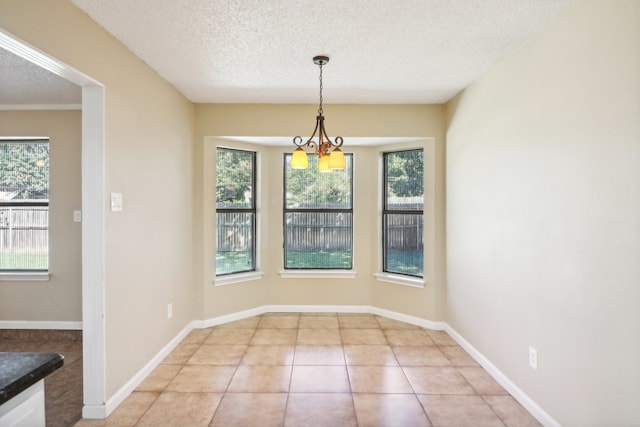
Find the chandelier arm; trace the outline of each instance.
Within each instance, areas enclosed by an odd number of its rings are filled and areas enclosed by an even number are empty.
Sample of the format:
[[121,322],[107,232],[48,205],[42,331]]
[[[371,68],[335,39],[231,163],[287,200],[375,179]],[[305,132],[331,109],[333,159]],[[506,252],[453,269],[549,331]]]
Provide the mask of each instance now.
[[318,145],[314,140],[310,139],[305,142],[304,143],[302,137],[298,136],[294,137],[293,142],[296,146],[300,148],[304,148],[306,147],[314,150],[314,154],[318,154]]
[[295,138],[294,136],[293,142],[297,147],[302,148],[302,147],[307,144],[305,142],[304,144],[301,136],[296,136]]
[[302,148],[306,146],[307,147],[314,150],[314,154],[318,154],[319,148],[319,144],[312,140],[318,131],[319,128],[322,134],[322,122],[321,117],[323,116],[318,116],[316,120],[316,124],[313,132],[311,136],[307,141],[303,143],[302,137],[298,136],[294,137],[293,142],[296,146]]
[[311,140],[315,137],[318,130],[321,125],[322,120],[320,120],[321,115],[316,118],[316,124],[311,136],[309,138],[306,143],[306,145],[312,146],[309,144],[314,143],[316,143],[315,142]]
[[335,139],[335,143],[332,141],[327,132],[324,126],[324,120],[323,120],[320,125],[320,132],[326,139],[330,146],[334,148],[338,148],[342,146],[343,142],[343,138],[340,136],[336,136]]
[[311,149],[313,149],[314,155],[317,155],[319,151],[318,144],[314,141],[310,139],[310,141],[309,139],[305,145],[306,145]]

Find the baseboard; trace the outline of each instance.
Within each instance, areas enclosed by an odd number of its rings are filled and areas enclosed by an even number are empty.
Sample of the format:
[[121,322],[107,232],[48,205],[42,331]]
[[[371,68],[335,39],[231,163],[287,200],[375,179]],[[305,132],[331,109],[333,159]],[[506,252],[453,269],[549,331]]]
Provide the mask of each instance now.
[[[108,399],[104,409],[104,415],[96,418],[105,418],[110,414],[131,394],[162,361],[188,334],[195,326],[195,322],[191,322],[168,343],[141,369],[123,386],[113,395]],[[83,410],[83,417],[88,418],[89,409],[85,407]],[[91,409],[97,413],[97,408]]]
[[83,326],[81,321],[0,321],[0,329],[19,329],[42,330],[82,330]]
[[449,325],[445,323],[445,331],[477,362],[504,388],[545,427],[560,427],[562,426],[545,411],[532,399],[514,383],[481,353]]
[[265,307],[267,312],[279,312],[320,313],[371,313],[371,306],[358,306],[336,305],[270,305]]
[[194,328],[207,328],[215,326],[250,317],[262,314],[266,312],[266,306],[259,307],[230,314],[204,320],[196,321],[193,322]]
[[388,310],[375,307],[370,307],[370,312],[377,315],[395,320],[396,320],[433,330],[444,330],[446,326],[445,322],[436,321],[432,321],[425,319],[412,316],[401,313],[395,312]]
[[108,415],[106,409],[106,405],[88,405],[84,404],[82,410],[82,415],[83,419],[106,419]]
[[193,322],[194,328],[207,328],[267,313],[277,312],[288,313],[293,313],[297,312],[306,313],[331,313],[371,313],[372,307],[368,306],[322,305],[266,305],[243,311],[208,319]]

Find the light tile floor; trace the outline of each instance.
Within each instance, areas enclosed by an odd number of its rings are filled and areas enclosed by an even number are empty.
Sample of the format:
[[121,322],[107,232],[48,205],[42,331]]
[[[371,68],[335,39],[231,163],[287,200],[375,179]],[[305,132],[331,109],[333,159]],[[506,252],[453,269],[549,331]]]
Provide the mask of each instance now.
[[453,426],[457,427],[512,426],[524,427],[541,425],[482,368],[444,332],[429,330],[370,314],[314,314],[270,313],[215,327],[192,331],[128,398],[105,420],[81,420],[76,426],[309,426],[341,427],[346,426]]

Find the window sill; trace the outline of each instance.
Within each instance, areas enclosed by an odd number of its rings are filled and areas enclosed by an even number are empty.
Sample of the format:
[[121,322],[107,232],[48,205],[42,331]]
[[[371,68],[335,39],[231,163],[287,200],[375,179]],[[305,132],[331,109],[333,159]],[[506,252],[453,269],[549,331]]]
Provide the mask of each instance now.
[[50,281],[50,276],[49,272],[0,272],[0,281]]
[[353,270],[280,270],[279,274],[281,278],[304,278],[308,279],[321,278],[354,278],[357,276],[357,272]]
[[259,272],[255,271],[253,272],[242,273],[236,274],[231,274],[223,276],[217,276],[213,277],[214,286],[223,286],[260,279],[264,276],[265,272]]
[[396,274],[384,273],[376,273],[374,275],[378,281],[392,283],[407,286],[418,288],[424,288],[426,283],[424,278],[415,278]]

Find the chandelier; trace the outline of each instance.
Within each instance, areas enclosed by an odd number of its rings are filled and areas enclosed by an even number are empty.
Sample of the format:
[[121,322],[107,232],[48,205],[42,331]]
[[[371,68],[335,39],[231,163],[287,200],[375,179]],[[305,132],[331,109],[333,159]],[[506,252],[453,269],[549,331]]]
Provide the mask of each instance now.
[[[323,105],[323,100],[322,91],[323,87],[322,78],[322,67],[329,62],[329,57],[325,56],[315,56],[312,61],[320,67],[320,99],[318,113],[315,128],[311,137],[304,143],[301,137],[297,136],[293,139],[293,143],[298,147],[294,150],[291,161],[291,169],[304,169],[308,168],[308,160],[307,153],[302,147],[313,150],[313,154],[319,157],[318,162],[318,170],[321,172],[327,172],[333,170],[345,169],[345,160],[343,152],[340,149],[343,143],[342,137],[336,136],[334,144],[328,136],[324,126]],[[316,135],[318,132],[318,142],[312,140]]]

